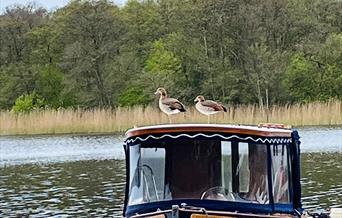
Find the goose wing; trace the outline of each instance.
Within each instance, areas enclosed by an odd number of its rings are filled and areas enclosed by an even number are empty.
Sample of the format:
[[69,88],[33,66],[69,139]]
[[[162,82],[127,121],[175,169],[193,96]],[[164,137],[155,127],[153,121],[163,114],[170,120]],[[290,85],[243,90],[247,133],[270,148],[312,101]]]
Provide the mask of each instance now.
[[181,102],[174,98],[167,98],[163,100],[162,99],[162,103],[168,106],[171,110],[175,110],[177,109],[181,111],[181,112],[185,112],[186,110],[184,106]]
[[209,107],[213,109],[215,111],[224,111],[226,112],[227,110],[225,106],[223,106],[223,105],[211,100],[206,100],[202,102],[201,102],[203,106]]

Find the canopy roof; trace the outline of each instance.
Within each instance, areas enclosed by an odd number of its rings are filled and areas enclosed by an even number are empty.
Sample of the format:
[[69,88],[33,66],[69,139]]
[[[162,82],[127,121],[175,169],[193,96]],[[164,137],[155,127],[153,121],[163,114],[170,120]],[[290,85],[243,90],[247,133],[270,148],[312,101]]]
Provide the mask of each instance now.
[[157,125],[141,127],[131,129],[126,132],[125,136],[126,140],[133,137],[137,137],[145,135],[157,134],[174,133],[195,133],[204,132],[208,133],[231,134],[238,134],[258,136],[265,137],[282,137],[291,138],[292,129],[278,128],[273,128],[253,126],[237,125],[208,124],[168,124],[166,125]]

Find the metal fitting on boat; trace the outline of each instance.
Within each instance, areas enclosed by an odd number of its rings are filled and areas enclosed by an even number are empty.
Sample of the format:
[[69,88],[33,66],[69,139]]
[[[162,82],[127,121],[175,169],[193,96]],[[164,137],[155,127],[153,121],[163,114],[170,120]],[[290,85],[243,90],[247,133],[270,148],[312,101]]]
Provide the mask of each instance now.
[[177,205],[172,205],[172,207],[171,218],[179,218],[179,206]]

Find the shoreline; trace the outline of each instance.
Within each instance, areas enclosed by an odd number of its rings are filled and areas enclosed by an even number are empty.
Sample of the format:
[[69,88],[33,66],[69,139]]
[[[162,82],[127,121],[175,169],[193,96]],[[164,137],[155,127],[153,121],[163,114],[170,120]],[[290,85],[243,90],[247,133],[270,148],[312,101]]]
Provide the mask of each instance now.
[[[41,137],[70,136],[111,136],[124,137],[125,133],[128,129],[126,131],[106,132],[79,132],[71,133],[73,132],[59,133],[33,133],[24,134],[26,133],[18,134],[3,134],[5,135],[0,134],[0,138],[5,137],[3,138],[8,137],[8,138],[13,137]],[[292,126],[291,129],[296,129],[301,130],[306,129],[342,129],[342,124],[337,124],[339,125],[310,125],[296,126]],[[164,125],[162,124],[156,124],[159,125]],[[144,127],[142,126],[137,126],[140,127]],[[246,124],[242,124],[240,125],[244,125]]]
[[124,132],[79,132],[75,133],[42,133],[30,134],[32,133],[26,134],[10,134],[4,135],[0,134],[0,138],[3,137],[9,137],[7,138],[14,137],[43,137],[68,136],[119,136],[124,136]]

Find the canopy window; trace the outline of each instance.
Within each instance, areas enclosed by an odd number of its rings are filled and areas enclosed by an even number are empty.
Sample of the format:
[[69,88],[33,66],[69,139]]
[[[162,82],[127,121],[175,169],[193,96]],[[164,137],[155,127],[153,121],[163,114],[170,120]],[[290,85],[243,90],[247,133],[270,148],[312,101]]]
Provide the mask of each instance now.
[[[246,142],[234,140],[206,139],[199,139],[179,138],[176,140],[170,140],[166,139],[156,140],[148,140],[134,144],[129,146],[130,158],[130,169],[129,174],[130,180],[128,205],[132,205],[166,200],[181,199],[200,199],[226,201],[254,203],[257,204],[269,204],[270,200],[270,195],[268,183],[267,148],[268,144],[260,142]],[[289,166],[286,145],[272,145],[271,153],[272,159],[272,176],[274,200],[275,203],[290,202],[289,183]]]

